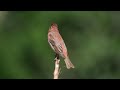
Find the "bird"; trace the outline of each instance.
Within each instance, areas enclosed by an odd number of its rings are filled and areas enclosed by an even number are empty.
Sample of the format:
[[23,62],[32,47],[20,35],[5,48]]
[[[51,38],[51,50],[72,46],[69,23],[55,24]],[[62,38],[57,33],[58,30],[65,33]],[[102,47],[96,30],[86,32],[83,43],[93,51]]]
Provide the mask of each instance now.
[[58,27],[59,26],[55,23],[52,23],[49,28],[48,33],[48,42],[51,47],[56,54],[56,56],[59,56],[57,57],[61,56],[63,58],[66,65],[67,70],[68,69],[73,68],[75,68],[69,57],[67,48],[63,39],[61,35],[60,34]]

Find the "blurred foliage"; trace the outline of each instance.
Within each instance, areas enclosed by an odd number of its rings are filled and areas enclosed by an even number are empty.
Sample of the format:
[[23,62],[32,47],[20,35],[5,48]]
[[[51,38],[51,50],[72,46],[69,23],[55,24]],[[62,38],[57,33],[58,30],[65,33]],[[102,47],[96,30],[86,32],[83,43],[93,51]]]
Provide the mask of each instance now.
[[72,62],[75,66],[75,69],[69,69],[71,70],[66,69],[65,64],[62,58],[60,63],[61,69],[60,79],[95,79],[120,78],[120,36],[120,12],[112,11],[56,11],[8,11],[10,12],[5,11],[1,11],[0,14],[0,78],[15,79],[52,79],[53,77],[54,63],[54,59],[55,55],[49,45],[47,41],[47,36],[48,30],[52,22],[54,22],[58,24],[60,32],[65,42],[68,49],[69,55]]

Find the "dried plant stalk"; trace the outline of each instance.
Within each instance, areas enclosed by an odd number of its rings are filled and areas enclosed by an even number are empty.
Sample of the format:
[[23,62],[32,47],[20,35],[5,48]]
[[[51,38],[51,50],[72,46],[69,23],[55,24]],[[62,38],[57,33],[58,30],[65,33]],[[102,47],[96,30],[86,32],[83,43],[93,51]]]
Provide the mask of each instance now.
[[60,58],[59,60],[56,56],[55,61],[55,67],[53,75],[54,75],[54,79],[58,79],[60,72],[60,64],[59,66]]

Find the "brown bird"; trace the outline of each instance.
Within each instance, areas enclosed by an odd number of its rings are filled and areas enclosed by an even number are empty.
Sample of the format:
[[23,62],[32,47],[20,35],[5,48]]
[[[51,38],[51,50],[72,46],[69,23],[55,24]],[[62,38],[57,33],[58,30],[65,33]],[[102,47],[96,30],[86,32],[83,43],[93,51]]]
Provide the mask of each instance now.
[[61,58],[65,58],[64,59],[67,69],[74,68],[74,66],[71,62],[69,58],[67,49],[63,39],[62,38],[62,37],[59,32],[58,27],[59,26],[55,23],[52,23],[52,24],[49,29],[48,34],[48,43],[49,43],[51,47],[54,51],[56,54],[57,55],[63,57]]

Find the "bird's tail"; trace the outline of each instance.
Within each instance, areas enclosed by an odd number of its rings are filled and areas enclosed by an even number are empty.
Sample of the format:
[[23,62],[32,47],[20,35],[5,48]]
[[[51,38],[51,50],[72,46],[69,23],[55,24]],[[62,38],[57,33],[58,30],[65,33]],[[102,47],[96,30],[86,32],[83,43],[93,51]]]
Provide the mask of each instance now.
[[70,61],[69,57],[68,57],[64,59],[67,69],[74,68],[75,68],[71,61]]

